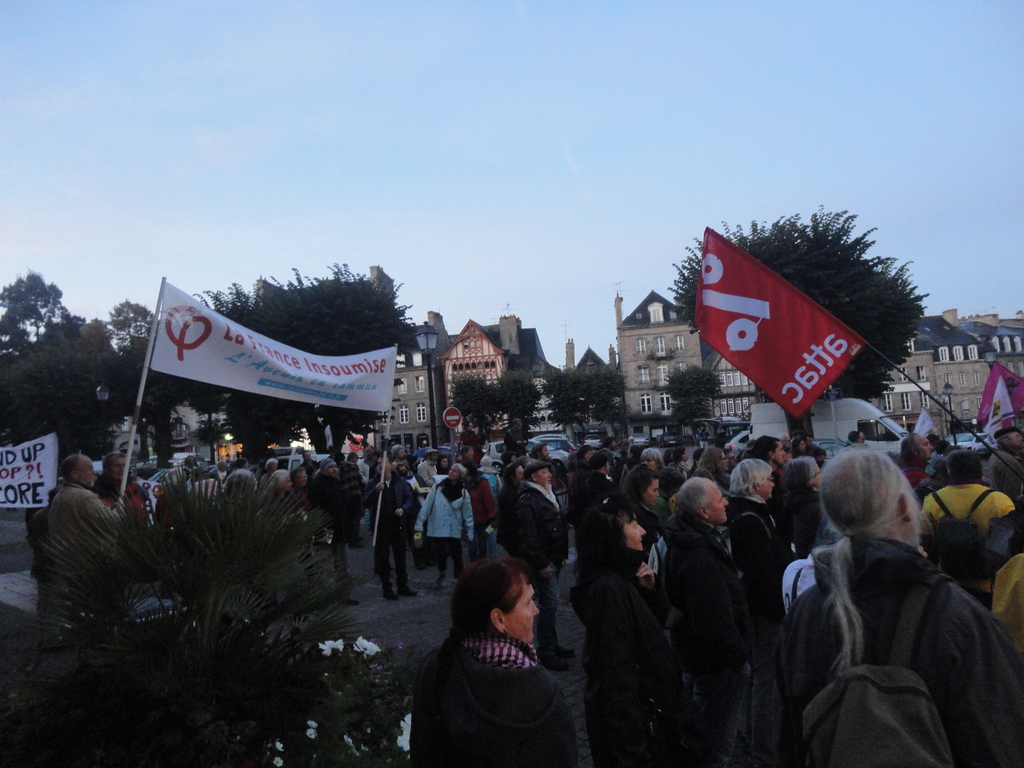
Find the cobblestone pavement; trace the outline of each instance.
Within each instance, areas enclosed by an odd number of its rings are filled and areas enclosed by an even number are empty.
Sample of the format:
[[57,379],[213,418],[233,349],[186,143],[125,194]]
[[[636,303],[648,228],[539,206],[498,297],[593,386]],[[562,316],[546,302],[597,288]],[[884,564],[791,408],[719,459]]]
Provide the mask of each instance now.
[[[402,597],[396,601],[384,600],[379,580],[373,574],[373,558],[368,535],[367,546],[351,550],[351,574],[366,581],[351,593],[360,603],[351,609],[353,621],[352,638],[361,635],[390,646],[400,641],[408,653],[424,653],[440,645],[450,628],[449,602],[454,584],[451,574],[440,591],[427,589],[437,577],[436,567],[418,571],[413,565],[411,554],[407,555],[411,587],[419,591],[417,597]],[[58,671],[74,662],[73,651],[48,652],[38,650],[40,635],[35,619],[35,584],[27,569],[31,558],[24,537],[24,517],[4,510],[0,518],[0,546],[9,557],[7,568],[19,568],[0,575],[0,689],[13,683],[32,679],[43,673]],[[561,602],[558,615],[559,643],[577,651],[568,671],[557,674],[573,712],[576,725],[582,766],[592,766],[584,722],[583,699],[585,679],[581,664],[584,630],[568,603],[569,588],[575,583],[571,566],[563,570],[561,581]]]

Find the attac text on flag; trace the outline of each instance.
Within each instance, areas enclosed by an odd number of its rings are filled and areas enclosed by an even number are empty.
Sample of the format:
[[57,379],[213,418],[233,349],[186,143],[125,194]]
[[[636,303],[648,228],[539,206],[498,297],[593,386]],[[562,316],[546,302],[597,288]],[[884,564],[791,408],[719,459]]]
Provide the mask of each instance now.
[[801,417],[843,371],[866,344],[864,339],[784,279],[709,227],[704,234],[702,267],[697,292],[695,319],[701,338],[749,378],[773,400],[795,417]]

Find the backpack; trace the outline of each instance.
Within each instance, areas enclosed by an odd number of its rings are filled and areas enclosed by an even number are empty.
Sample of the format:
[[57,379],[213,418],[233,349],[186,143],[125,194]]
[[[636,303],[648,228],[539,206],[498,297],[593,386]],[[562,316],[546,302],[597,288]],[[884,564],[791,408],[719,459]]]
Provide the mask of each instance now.
[[977,522],[972,519],[972,515],[985,499],[993,493],[993,489],[985,489],[973,502],[965,518],[961,519],[955,518],[936,491],[930,494],[945,516],[937,522],[935,539],[942,570],[957,580],[990,580],[995,570],[992,566],[992,558],[989,554],[986,539],[981,536]]
[[934,582],[911,586],[903,602],[887,665],[857,665],[836,676],[810,702],[803,713],[802,725],[809,765],[833,768],[868,768],[898,766],[902,768],[952,768],[954,763],[941,719],[927,686],[919,675],[909,667],[922,616]]

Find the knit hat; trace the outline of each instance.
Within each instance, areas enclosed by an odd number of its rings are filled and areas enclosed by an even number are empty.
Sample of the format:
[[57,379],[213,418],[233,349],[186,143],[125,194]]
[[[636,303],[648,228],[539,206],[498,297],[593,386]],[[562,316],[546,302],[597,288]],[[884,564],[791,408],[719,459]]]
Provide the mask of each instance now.
[[337,463],[331,458],[326,458],[321,461],[318,468],[322,471],[326,470],[332,467],[338,467]]

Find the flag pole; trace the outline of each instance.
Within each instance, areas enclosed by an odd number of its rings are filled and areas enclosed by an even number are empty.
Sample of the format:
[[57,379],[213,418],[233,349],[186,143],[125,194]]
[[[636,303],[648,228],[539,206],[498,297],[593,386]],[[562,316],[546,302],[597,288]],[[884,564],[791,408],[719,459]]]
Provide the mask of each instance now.
[[898,366],[870,343],[866,346],[894,370],[899,372],[902,377],[913,384],[939,407],[950,419],[950,425],[954,421],[959,421],[967,432],[984,445],[988,445],[992,450],[992,455],[999,459],[1010,471],[1024,481],[1024,475],[1001,456],[995,446],[991,446],[985,439],[981,437],[965,422],[959,419],[953,411],[927,390],[916,380],[905,374]]
[[[161,281],[160,289],[151,327],[139,388],[131,422],[128,440],[128,451],[132,451],[134,447],[134,440],[141,411],[141,406],[153,352],[156,335],[161,313],[166,281],[165,276]],[[122,475],[120,491],[120,496],[123,496],[127,485],[128,473],[126,466],[126,470]]]
[[[394,377],[392,377],[391,395],[388,400],[388,409],[385,413],[386,417],[384,436],[384,449],[381,453],[381,459],[379,472],[380,482],[384,482],[384,475],[389,447],[387,444],[390,438],[390,433],[392,421],[391,414],[391,402],[394,392]],[[374,523],[372,544],[375,549],[378,534],[380,515],[383,497],[383,490],[378,495]],[[398,346],[397,343],[394,347],[397,357],[397,350]]]

